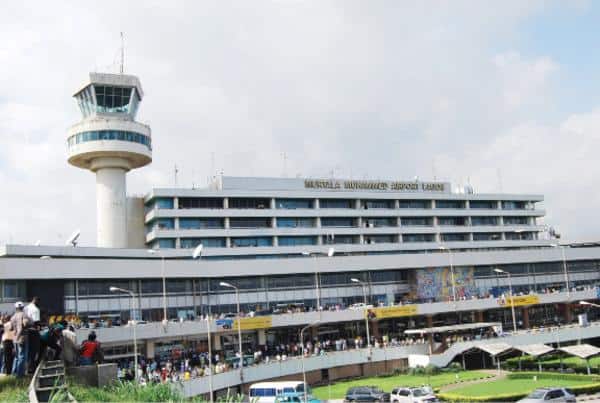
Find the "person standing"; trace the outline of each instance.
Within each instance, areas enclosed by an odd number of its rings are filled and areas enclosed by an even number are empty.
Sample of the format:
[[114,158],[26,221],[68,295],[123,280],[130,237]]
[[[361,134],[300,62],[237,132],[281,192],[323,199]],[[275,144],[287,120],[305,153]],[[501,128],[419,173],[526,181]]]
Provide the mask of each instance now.
[[96,334],[93,330],[88,334],[88,339],[82,342],[80,349],[80,366],[92,365],[96,363],[102,361],[102,354],[100,346],[100,342],[96,341]]
[[26,361],[27,361],[28,339],[27,330],[32,324],[32,320],[24,313],[24,304],[20,301],[15,303],[15,314],[11,317],[10,324],[11,329],[14,331],[14,336],[15,358],[13,365],[12,372],[16,377],[23,377],[25,373]]
[[10,317],[6,316],[1,324],[4,330],[1,341],[2,342],[3,354],[2,373],[9,375],[12,373],[13,362],[14,358],[14,332],[11,328],[10,321]]
[[29,304],[24,309],[24,313],[34,322],[28,332],[28,355],[27,359],[28,365],[28,372],[33,374],[41,358],[40,353],[41,348],[40,331],[40,300],[38,296],[34,296]]

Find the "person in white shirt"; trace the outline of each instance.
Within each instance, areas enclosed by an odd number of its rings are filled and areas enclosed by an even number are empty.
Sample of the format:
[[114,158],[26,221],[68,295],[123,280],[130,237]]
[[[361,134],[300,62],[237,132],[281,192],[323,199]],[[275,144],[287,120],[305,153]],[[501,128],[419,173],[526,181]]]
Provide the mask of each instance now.
[[24,309],[25,314],[29,316],[33,321],[35,323],[40,322],[40,310],[38,306],[40,302],[39,297],[35,296],[32,300]]

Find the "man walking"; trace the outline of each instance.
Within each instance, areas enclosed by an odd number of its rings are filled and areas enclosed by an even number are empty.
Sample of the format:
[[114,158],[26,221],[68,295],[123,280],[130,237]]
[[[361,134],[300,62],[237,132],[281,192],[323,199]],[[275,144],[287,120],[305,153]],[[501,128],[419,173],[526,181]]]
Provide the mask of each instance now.
[[24,313],[24,304],[20,301],[15,303],[15,313],[10,319],[11,328],[14,332],[15,359],[13,365],[12,373],[17,377],[23,377],[25,373],[26,362],[27,358],[28,341],[27,330],[32,324],[32,320]]
[[28,372],[33,374],[41,358],[40,353],[41,348],[40,337],[40,308],[39,310],[40,300],[38,296],[34,296],[29,304],[24,309],[24,313],[33,321],[32,326],[28,331],[28,355],[27,359],[28,365]]

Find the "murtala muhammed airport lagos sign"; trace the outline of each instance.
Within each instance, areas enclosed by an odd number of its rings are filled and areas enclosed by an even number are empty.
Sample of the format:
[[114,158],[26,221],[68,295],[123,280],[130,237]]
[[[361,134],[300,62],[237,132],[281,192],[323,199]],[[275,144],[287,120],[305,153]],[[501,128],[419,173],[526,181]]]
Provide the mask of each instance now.
[[448,187],[446,183],[436,182],[410,182],[388,181],[358,180],[315,179],[304,179],[304,187],[308,189],[343,190],[374,190],[400,192],[446,192]]

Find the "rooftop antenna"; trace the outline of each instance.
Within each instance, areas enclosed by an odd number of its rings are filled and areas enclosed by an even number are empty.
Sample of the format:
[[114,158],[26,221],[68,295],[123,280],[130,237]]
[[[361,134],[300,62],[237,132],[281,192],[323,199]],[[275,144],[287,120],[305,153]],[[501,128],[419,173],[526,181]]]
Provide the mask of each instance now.
[[120,74],[123,74],[124,72],[124,33],[122,32],[120,32],[121,42],[121,51],[120,70]]
[[174,166],[174,187],[177,187],[178,168],[176,164]]
[[210,174],[211,180],[215,180],[217,175],[216,173],[215,166],[215,151],[211,152],[211,169]]
[[435,158],[432,158],[432,167],[433,181],[435,182],[437,179],[436,167],[435,162]]

